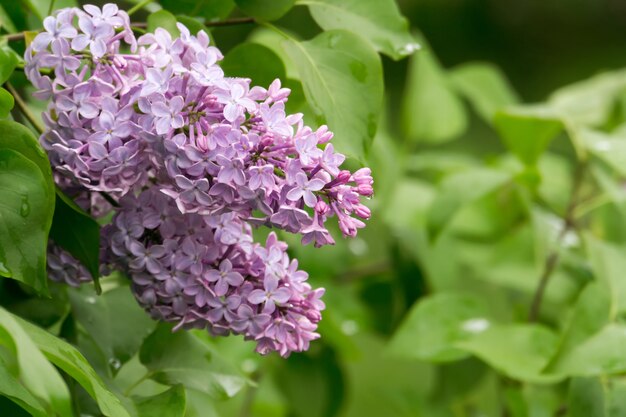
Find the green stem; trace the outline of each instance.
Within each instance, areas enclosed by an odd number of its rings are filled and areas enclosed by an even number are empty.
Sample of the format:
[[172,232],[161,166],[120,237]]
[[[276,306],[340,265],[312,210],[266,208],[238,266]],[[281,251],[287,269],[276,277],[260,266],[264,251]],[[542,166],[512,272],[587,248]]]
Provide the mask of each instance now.
[[124,396],[128,397],[132,391],[136,388],[141,384],[153,376],[153,372],[149,371],[144,375],[136,381],[129,386],[124,392]]
[[50,2],[48,12],[47,14],[48,16],[52,15],[52,14],[56,0],[50,0]]
[[128,10],[127,14],[130,16],[139,10],[151,3],[152,3],[153,0],[144,0],[134,6],[130,9]]
[[29,122],[32,126],[39,134],[43,134],[45,130],[44,126],[41,123],[30,110],[24,100],[17,91],[8,81],[5,85],[6,89],[13,95],[15,102],[17,106],[20,111]]
[[539,283],[535,291],[528,317],[528,322],[535,322],[539,314],[543,297],[549,281],[558,264],[560,256],[560,249],[567,234],[571,230],[575,227],[575,211],[579,202],[579,193],[582,186],[585,175],[587,165],[585,161],[580,162],[575,175],[574,183],[572,193],[564,219],[564,224],[556,240],[554,248],[548,255],[545,261],[543,270],[539,280]]

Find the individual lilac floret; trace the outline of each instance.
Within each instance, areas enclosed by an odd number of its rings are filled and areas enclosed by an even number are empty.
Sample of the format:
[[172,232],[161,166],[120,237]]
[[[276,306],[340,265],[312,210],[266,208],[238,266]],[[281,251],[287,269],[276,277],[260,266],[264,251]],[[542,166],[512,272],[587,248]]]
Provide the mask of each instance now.
[[307,273],[297,270],[297,261],[290,261],[286,253],[287,245],[277,240],[275,234],[271,233],[264,247],[252,242],[251,227],[232,214],[206,216],[190,213],[180,213],[173,201],[153,187],[136,197],[128,195],[120,201],[122,207],[115,216],[111,225],[105,227],[103,232],[111,250],[104,258],[129,274],[133,283],[132,287],[137,300],[156,319],[176,323],[176,328],[206,328],[213,334],[243,334],[247,340],[257,340],[257,351],[263,354],[276,350],[283,356],[288,356],[290,352],[306,350],[310,342],[320,336],[315,332],[324,306],[320,299],[324,289],[313,290],[306,282]]

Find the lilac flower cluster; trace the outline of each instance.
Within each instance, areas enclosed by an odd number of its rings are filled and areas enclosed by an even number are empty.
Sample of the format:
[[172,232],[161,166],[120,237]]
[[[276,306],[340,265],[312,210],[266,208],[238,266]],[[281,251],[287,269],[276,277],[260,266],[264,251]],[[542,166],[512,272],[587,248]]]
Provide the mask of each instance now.
[[205,327],[215,334],[238,333],[257,341],[259,352],[279,351],[282,355],[306,349],[320,319],[322,290],[313,290],[304,282],[307,277],[286,254],[286,245],[271,234],[264,247],[252,241],[251,226],[264,225],[302,235],[303,244],[325,245],[335,243],[325,224],[335,216],[343,236],[354,237],[371,213],[360,200],[373,194],[371,171],[367,167],[352,173],[340,169],[345,157],[334,151],[331,132],[324,125],[315,131],[303,123],[302,114],[287,115],[284,107],[290,93],[277,79],[267,89],[250,85],[250,79],[226,77],[218,64],[222,55],[203,30],[194,36],[180,23],[177,39],[162,28],[135,39],[128,15],[111,3],[102,7],[66,8],[45,19],[43,32],[34,39],[25,54],[27,76],[37,88],[36,97],[52,100],[43,118],[48,129],[40,139],[63,183],[79,184],[92,201],[97,192],[105,192],[119,200],[120,207],[105,232],[106,262],[130,273],[136,298],[155,318],[177,323],[177,327]]

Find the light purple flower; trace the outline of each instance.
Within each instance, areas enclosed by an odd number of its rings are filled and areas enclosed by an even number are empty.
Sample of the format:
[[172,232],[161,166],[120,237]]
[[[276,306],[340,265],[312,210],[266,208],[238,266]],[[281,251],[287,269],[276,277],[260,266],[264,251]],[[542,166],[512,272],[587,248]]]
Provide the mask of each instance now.
[[295,178],[296,182],[295,187],[287,193],[287,198],[292,201],[297,201],[303,198],[306,205],[313,208],[317,202],[317,198],[314,193],[316,191],[320,191],[325,185],[324,181],[316,178],[309,180],[305,173],[298,173]]

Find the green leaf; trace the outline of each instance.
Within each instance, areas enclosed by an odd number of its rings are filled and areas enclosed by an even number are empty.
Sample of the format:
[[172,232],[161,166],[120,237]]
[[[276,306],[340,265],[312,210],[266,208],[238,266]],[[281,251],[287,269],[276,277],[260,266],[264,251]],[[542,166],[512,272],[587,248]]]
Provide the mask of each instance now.
[[431,49],[427,47],[424,50],[412,57],[409,66],[405,92],[401,110],[403,131],[407,138],[413,142],[440,143],[454,139],[463,133],[467,126],[467,116],[463,103],[451,87],[444,72]]
[[108,417],[130,417],[127,411],[122,405],[118,398],[110,391],[85,358],[78,350],[68,343],[56,337],[44,330],[23,320],[19,319],[20,323],[37,346],[51,362],[78,382],[97,403],[102,413]]
[[9,50],[5,50],[4,48],[0,47],[0,85],[4,84],[9,78],[13,72],[18,63],[18,59],[16,54]]
[[506,78],[499,68],[489,63],[468,63],[455,68],[450,71],[449,75],[452,86],[471,103],[482,118],[489,123],[492,123],[496,112],[506,106],[519,103],[519,98]]
[[596,378],[575,378],[570,381],[568,404],[569,417],[607,417],[606,411],[605,398],[606,392],[602,381]]
[[581,129],[579,134],[586,147],[593,155],[607,164],[622,177],[626,177],[626,134],[619,132],[620,133],[608,134],[603,132],[586,129]]
[[87,268],[94,280],[99,278],[100,227],[96,221],[73,202],[70,198],[63,194],[62,190],[56,189],[56,205],[50,235],[54,242],[67,251],[78,260]]
[[190,30],[191,34],[195,35],[202,30],[208,33],[208,28],[201,22],[201,18],[195,18],[187,16],[181,15],[176,15],[176,20],[184,25]]
[[349,32],[336,30],[322,33],[309,41],[300,42],[290,37],[282,44],[298,69],[308,102],[318,117],[319,124],[327,124],[335,134],[333,142],[337,150],[350,156],[362,160],[376,133],[379,117],[382,110],[383,78],[380,59],[374,50],[361,38]]
[[390,352],[397,356],[439,362],[455,361],[467,357],[467,353],[457,348],[457,342],[471,337],[474,333],[486,330],[491,324],[486,306],[483,301],[473,296],[456,294],[440,293],[422,299],[414,305],[392,339],[389,348]]
[[325,30],[343,29],[356,32],[369,41],[377,50],[397,60],[406,57],[420,48],[409,31],[409,23],[401,14],[395,0],[364,1],[360,0],[298,0],[298,5],[307,5],[315,21]]
[[609,319],[614,320],[626,312],[626,280],[624,280],[624,272],[626,269],[625,247],[612,245],[601,241],[589,235],[586,239],[589,257],[594,275],[599,281],[605,285],[610,295],[610,304]]
[[183,14],[194,17],[198,16],[203,18],[208,22],[222,20],[229,16],[235,7],[235,4],[233,0],[161,0],[159,3],[166,9],[175,14]]
[[41,293],[47,293],[46,255],[48,235],[53,215],[54,205],[49,203],[49,191],[47,182],[37,165],[18,152],[8,149],[2,149],[0,153],[0,193],[3,197],[0,207],[0,274],[23,282]]
[[492,169],[480,168],[464,171],[456,173],[445,178],[441,184],[440,191],[433,202],[429,211],[428,226],[429,235],[432,239],[436,239],[460,209],[496,190],[502,186],[511,179],[510,174]]
[[226,75],[233,77],[243,77],[252,79],[252,84],[267,87],[277,78],[285,81],[285,68],[279,56],[275,54],[272,50],[262,45],[254,43],[241,43],[227,53],[224,59],[220,64]]
[[0,360],[0,395],[9,399],[35,417],[47,417],[48,414],[37,399],[26,389],[23,387],[17,379],[13,377],[7,368],[1,357]]
[[49,412],[55,415],[72,417],[70,394],[60,374],[44,356],[27,333],[9,312],[0,307],[0,330],[5,330],[0,332],[0,345],[10,346],[16,356],[19,369],[19,379],[30,392],[43,401]]
[[475,355],[500,372],[512,378],[532,382],[541,382],[556,381],[560,378],[556,376],[541,375],[541,372],[548,362],[551,356],[555,352],[557,345],[557,338],[555,334],[546,328],[537,325],[521,324],[512,324],[510,325],[499,325],[491,326],[483,332],[477,333],[471,338],[457,342],[456,346]]
[[283,16],[293,7],[295,0],[274,0],[270,2],[264,0],[235,0],[235,2],[242,11],[248,15],[263,20],[269,21],[276,20]]
[[7,118],[14,106],[14,99],[12,95],[8,91],[3,88],[0,88],[0,118]]
[[626,83],[626,71],[620,70],[598,75],[588,79],[562,88],[553,93],[548,100],[548,105],[555,110],[558,114],[579,124],[589,126],[599,126],[605,123],[613,109],[619,95],[623,93]]
[[626,382],[623,378],[619,379],[595,378],[573,378],[570,384],[568,399],[568,417],[622,417],[626,416]]
[[8,33],[12,33],[17,32],[17,29],[11,19],[2,5],[0,5],[0,28],[4,28]]
[[553,372],[571,376],[597,376],[605,374],[616,374],[626,372],[626,357],[623,351],[623,347],[626,343],[626,325],[614,323],[610,323],[594,335],[582,342],[562,357],[552,370]]
[[97,297],[90,285],[75,289],[69,289],[69,296],[74,316],[96,343],[106,356],[114,372],[124,363],[130,359],[139,349],[143,341],[153,330],[156,324],[138,305],[129,288],[125,286],[116,288]]
[[166,10],[160,10],[150,14],[147,19],[147,28],[149,32],[154,32],[156,28],[162,28],[166,30],[174,37],[178,37],[180,33],[176,25],[177,21],[175,16],[171,13]]
[[152,417],[156,416],[181,417],[185,416],[186,406],[186,396],[184,387],[181,385],[177,385],[153,397],[133,397],[136,406],[138,417]]
[[209,394],[216,398],[225,398],[232,397],[246,385],[246,379],[233,368],[228,366],[224,360],[220,360],[216,353],[211,347],[189,332],[172,332],[171,326],[162,324],[144,341],[139,354],[140,360],[151,372],[156,381],[170,385],[177,384]]
[[551,109],[544,107],[532,107],[528,106],[508,109],[497,112],[494,123],[506,147],[523,162],[528,165],[535,165],[541,155],[547,148],[549,144],[557,135],[563,131],[564,125],[557,115]]
[[52,177],[52,170],[47,155],[30,129],[23,125],[10,120],[0,120],[0,132],[3,132],[0,136],[0,149],[11,149],[18,152],[37,165],[47,182],[47,187],[50,191],[49,204],[53,206],[55,201],[54,190],[54,183]]

